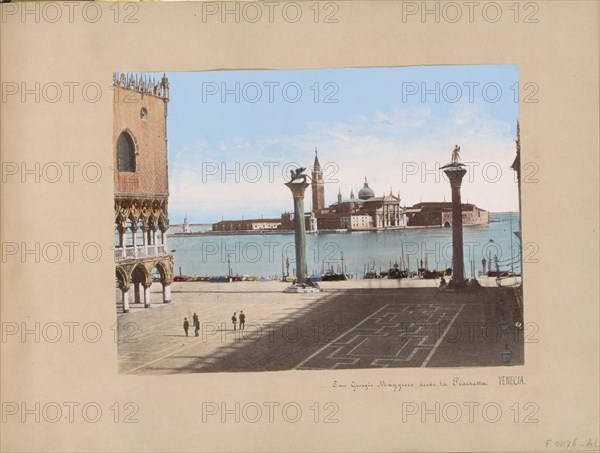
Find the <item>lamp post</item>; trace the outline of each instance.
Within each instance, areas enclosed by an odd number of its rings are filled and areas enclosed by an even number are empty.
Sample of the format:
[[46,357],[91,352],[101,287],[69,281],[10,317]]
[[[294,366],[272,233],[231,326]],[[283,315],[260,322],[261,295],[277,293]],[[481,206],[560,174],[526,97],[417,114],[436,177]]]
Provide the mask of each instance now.
[[497,276],[495,281],[499,289],[499,293],[498,310],[500,313],[502,318],[499,323],[500,327],[503,332],[508,330],[508,323],[506,319],[506,304],[504,300],[503,288],[502,288],[500,276]]
[[341,251],[341,272],[342,274],[346,273],[344,271],[344,262],[343,251]]
[[501,351],[501,355],[502,361],[504,364],[508,364],[511,360],[512,356],[512,351],[510,350],[508,345],[505,345],[505,347],[503,351]]

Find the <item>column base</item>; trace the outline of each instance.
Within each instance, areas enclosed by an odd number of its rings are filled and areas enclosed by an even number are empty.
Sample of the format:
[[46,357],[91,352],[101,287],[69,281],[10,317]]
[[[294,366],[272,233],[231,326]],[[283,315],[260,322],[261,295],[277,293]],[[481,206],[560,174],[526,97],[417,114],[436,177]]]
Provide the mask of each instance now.
[[454,290],[473,289],[477,289],[481,287],[480,283],[475,279],[467,280],[469,279],[461,280],[457,281],[453,279],[450,279],[449,283],[443,284],[441,280],[439,288],[443,290]]
[[283,292],[286,293],[312,293],[321,292],[322,290],[316,283],[312,283],[312,285],[306,284],[298,284],[294,283],[286,288]]

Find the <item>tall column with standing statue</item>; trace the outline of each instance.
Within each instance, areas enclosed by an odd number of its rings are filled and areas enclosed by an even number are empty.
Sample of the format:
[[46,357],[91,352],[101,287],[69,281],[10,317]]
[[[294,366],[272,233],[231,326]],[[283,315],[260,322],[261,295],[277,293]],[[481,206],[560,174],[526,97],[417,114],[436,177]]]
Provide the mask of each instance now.
[[465,287],[464,268],[463,243],[462,207],[461,202],[461,186],[462,180],[467,171],[464,167],[464,164],[460,163],[460,148],[457,144],[452,153],[452,162],[442,167],[450,182],[452,201],[452,228],[453,256],[452,277],[449,287]]

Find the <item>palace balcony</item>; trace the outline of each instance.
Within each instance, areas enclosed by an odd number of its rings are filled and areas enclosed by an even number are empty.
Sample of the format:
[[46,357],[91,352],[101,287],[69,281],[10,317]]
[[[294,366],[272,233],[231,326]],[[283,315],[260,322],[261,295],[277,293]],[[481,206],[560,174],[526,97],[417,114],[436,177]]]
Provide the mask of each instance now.
[[115,261],[119,261],[131,259],[165,255],[167,254],[166,247],[164,244],[158,244],[156,245],[130,246],[122,247],[115,247]]

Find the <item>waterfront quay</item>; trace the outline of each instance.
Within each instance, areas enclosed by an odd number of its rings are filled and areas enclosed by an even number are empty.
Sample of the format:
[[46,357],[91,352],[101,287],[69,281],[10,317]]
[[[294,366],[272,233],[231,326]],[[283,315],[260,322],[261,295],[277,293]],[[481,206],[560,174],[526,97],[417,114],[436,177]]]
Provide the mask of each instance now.
[[[239,282],[231,283],[175,282],[172,289],[172,302],[168,304],[153,303],[149,309],[131,307],[131,312],[119,315],[118,369],[123,374],[152,375],[184,373],[337,369],[420,367],[506,366],[523,364],[523,333],[519,288],[515,286],[497,288],[492,279],[482,281],[482,287],[463,291],[439,290],[433,280],[404,279],[400,280],[356,280],[321,283],[322,293],[284,294],[285,282]],[[245,330],[233,329],[231,318],[234,312],[239,316],[241,310],[246,316]],[[199,336],[195,336],[191,321],[195,312],[200,322]],[[188,337],[182,328],[184,317],[191,323]],[[510,362],[503,360],[509,350]]]

